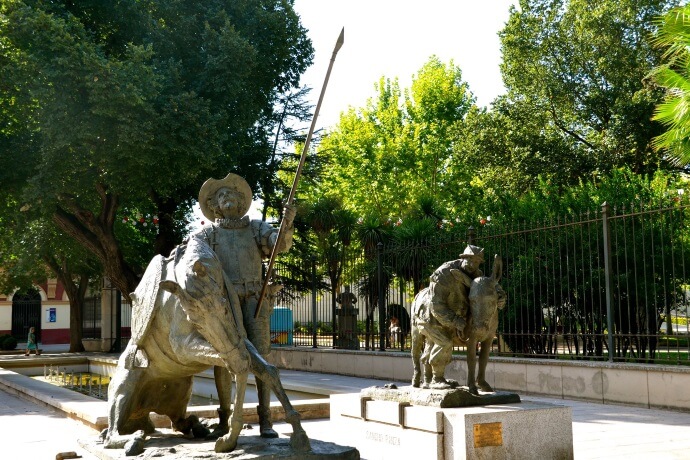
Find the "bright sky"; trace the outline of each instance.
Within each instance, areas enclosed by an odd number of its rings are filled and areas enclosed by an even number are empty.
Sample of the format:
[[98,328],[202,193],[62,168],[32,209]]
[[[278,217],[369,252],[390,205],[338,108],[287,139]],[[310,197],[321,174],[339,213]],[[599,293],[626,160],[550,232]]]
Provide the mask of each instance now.
[[501,55],[498,34],[507,21],[510,5],[517,4],[516,0],[294,0],[294,7],[313,44],[315,51],[314,63],[303,76],[300,84],[312,87],[313,105],[317,102],[336,40],[343,26],[345,30],[345,41],[336,58],[317,122],[316,127],[330,127],[338,122],[340,112],[346,111],[349,106],[363,107],[368,99],[375,95],[375,85],[381,77],[398,78],[402,88],[409,88],[412,75],[417,73],[433,54],[447,64],[452,59],[461,70],[463,80],[468,83],[480,106],[488,106],[494,98],[504,92],[499,67]]

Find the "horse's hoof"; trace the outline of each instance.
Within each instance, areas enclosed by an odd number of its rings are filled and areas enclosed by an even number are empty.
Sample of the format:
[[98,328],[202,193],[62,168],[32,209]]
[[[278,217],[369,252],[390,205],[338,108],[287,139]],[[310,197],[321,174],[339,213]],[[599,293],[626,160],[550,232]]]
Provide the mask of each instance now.
[[220,427],[216,427],[212,432],[208,433],[205,437],[206,440],[214,440],[219,438],[222,436],[226,435],[229,431],[229,427],[222,428]]
[[290,438],[290,446],[295,450],[301,452],[306,452],[311,450],[310,442],[308,436],[304,430],[299,429],[293,432]]
[[420,373],[418,372],[414,372],[413,375],[412,381],[411,383],[413,387],[418,388],[420,387],[421,377]]
[[124,445],[125,456],[136,456],[144,452],[144,448],[145,440],[142,438],[137,437],[130,440]]
[[430,389],[442,390],[451,389],[452,387],[449,383],[445,382],[438,382],[436,383],[431,383],[429,386]]
[[435,389],[440,389],[442,390],[447,389],[451,389],[457,387],[458,385],[457,381],[452,380],[443,378],[433,378],[428,388]]
[[208,428],[197,422],[192,426],[191,430],[194,438],[205,438],[211,434],[210,430]]
[[122,449],[125,445],[130,439],[126,437],[108,437],[104,440],[103,447],[107,449]]
[[214,449],[216,453],[225,453],[233,451],[237,445],[237,440],[232,441],[230,435],[226,435],[217,439],[215,445]]
[[268,427],[264,428],[260,428],[260,437],[265,438],[278,438],[279,434],[272,428]]
[[495,392],[491,386],[486,382],[477,382],[477,388],[482,391],[485,392]]

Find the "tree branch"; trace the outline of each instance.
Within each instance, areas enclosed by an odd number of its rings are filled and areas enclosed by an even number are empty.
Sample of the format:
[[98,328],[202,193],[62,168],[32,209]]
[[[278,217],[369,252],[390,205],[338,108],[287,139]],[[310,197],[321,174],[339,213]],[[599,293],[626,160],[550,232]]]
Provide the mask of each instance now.
[[555,124],[559,129],[579,142],[587,146],[593,150],[597,150],[597,148],[574,131],[570,130],[564,125],[560,122],[556,114],[555,109],[553,105],[553,101],[549,100],[549,111]]
[[63,209],[58,207],[52,216],[53,222],[61,229],[81,244],[90,252],[95,255],[104,266],[106,263],[106,256],[96,235],[83,225],[81,221]]

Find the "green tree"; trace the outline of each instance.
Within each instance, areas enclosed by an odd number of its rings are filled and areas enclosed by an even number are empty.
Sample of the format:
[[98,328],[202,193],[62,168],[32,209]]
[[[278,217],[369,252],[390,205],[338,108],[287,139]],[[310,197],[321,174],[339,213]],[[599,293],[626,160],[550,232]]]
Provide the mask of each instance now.
[[[292,184],[288,178],[293,179],[296,169],[295,150],[289,150],[290,146],[294,148],[303,146],[306,139],[306,135],[299,125],[311,119],[312,106],[306,103],[305,98],[312,89],[304,87],[297,91],[281,96],[278,102],[278,108],[274,116],[275,131],[271,153],[268,163],[268,171],[259,181],[262,194],[263,207],[262,212],[262,219],[266,220],[269,209],[282,211],[285,191],[289,191]],[[313,133],[314,142],[318,142],[318,133]]]
[[[144,263],[155,251],[166,255],[180,239],[186,223],[180,218],[189,210],[201,183],[208,177],[221,177],[233,169],[255,185],[267,171],[277,98],[298,84],[299,76],[310,63],[313,49],[289,0],[197,2],[157,1],[103,3],[98,1],[58,2],[2,0],[0,10],[0,182],[35,211],[50,220],[95,256],[114,285],[126,295],[133,290]],[[123,215],[155,215],[159,224],[158,232],[136,229],[122,222]]]
[[16,289],[30,289],[33,285],[43,283],[49,278],[56,277],[64,288],[70,303],[70,352],[78,352],[85,351],[82,343],[83,329],[82,314],[87,290],[92,283],[101,279],[101,268],[95,259],[83,248],[77,245],[75,241],[60,233],[50,220],[33,219],[31,210],[20,211],[16,203],[8,200],[7,207],[2,214],[3,233],[0,237],[0,292],[11,292]]
[[316,275],[325,275],[329,280],[333,326],[335,331],[336,309],[336,298],[341,285],[341,279],[346,259],[352,240],[356,219],[352,212],[344,208],[340,199],[332,196],[323,196],[315,202],[308,205],[303,209],[303,216],[299,219],[304,222],[313,235],[310,254],[318,254],[321,272]]
[[648,175],[636,174],[628,168],[620,168],[597,180],[583,181],[576,185],[563,188],[543,181],[521,197],[512,197],[509,207],[512,213],[505,222],[501,217],[491,220],[500,230],[480,229],[479,238],[487,253],[500,253],[508,262],[508,276],[501,282],[511,299],[502,317],[502,330],[510,348],[519,353],[558,354],[557,344],[554,340],[557,322],[561,327],[567,347],[576,355],[602,356],[606,347],[605,332],[607,326],[603,248],[601,237],[601,205],[605,202],[611,204],[609,226],[611,236],[613,333],[617,336],[612,353],[617,357],[654,358],[657,348],[655,334],[661,323],[661,319],[682,297],[683,275],[688,253],[687,205],[676,191],[687,187],[687,181],[672,173],[661,171]]
[[318,156],[330,166],[319,171],[320,175],[315,177],[317,194],[322,190],[348,197],[344,205],[361,215],[375,214],[384,219],[390,216],[399,217],[406,214],[422,196],[432,195],[442,197],[446,189],[455,186],[447,175],[446,164],[451,152],[450,127],[464,117],[474,100],[466,83],[461,80],[461,70],[452,63],[445,65],[433,56],[420,70],[413,80],[411,88],[403,93],[397,81],[383,78],[378,83],[376,97],[369,100],[364,108],[343,114],[337,126],[325,136],[318,149]]
[[[603,0],[595,3],[585,0],[521,0],[519,9],[513,8],[506,26],[500,34],[503,52],[502,73],[507,90],[507,102],[529,108],[531,114],[520,109],[521,114],[534,117],[546,137],[559,136],[570,146],[570,155],[582,167],[572,178],[595,171],[604,173],[616,167],[627,165],[637,172],[651,172],[659,166],[660,157],[651,146],[651,139],[659,133],[659,124],[650,121],[653,109],[662,94],[645,78],[653,66],[659,63],[660,53],[651,43],[654,19],[676,2],[665,0]],[[551,152],[547,150],[540,153],[559,166],[568,163],[568,159],[560,156],[561,151]]]
[[487,209],[498,208],[507,213],[506,204],[510,196],[519,196],[537,185],[541,176],[559,184],[568,184],[585,171],[591,171],[593,164],[581,150],[573,150],[571,142],[555,130],[549,128],[549,115],[539,111],[523,101],[510,102],[505,96],[494,101],[492,110],[473,108],[462,123],[457,125],[453,154],[448,164],[448,171],[455,185],[447,191],[449,198],[446,211],[454,220],[475,225],[479,218],[487,216]]

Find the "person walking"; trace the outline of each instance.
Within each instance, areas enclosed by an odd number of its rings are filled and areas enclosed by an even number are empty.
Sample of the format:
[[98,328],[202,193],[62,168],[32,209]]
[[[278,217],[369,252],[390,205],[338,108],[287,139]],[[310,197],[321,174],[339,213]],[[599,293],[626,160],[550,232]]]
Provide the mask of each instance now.
[[36,355],[40,355],[40,350],[39,352],[37,341],[36,343],[35,327],[31,326],[27,338],[27,347],[25,352],[25,356],[29,356],[31,350],[34,350]]

